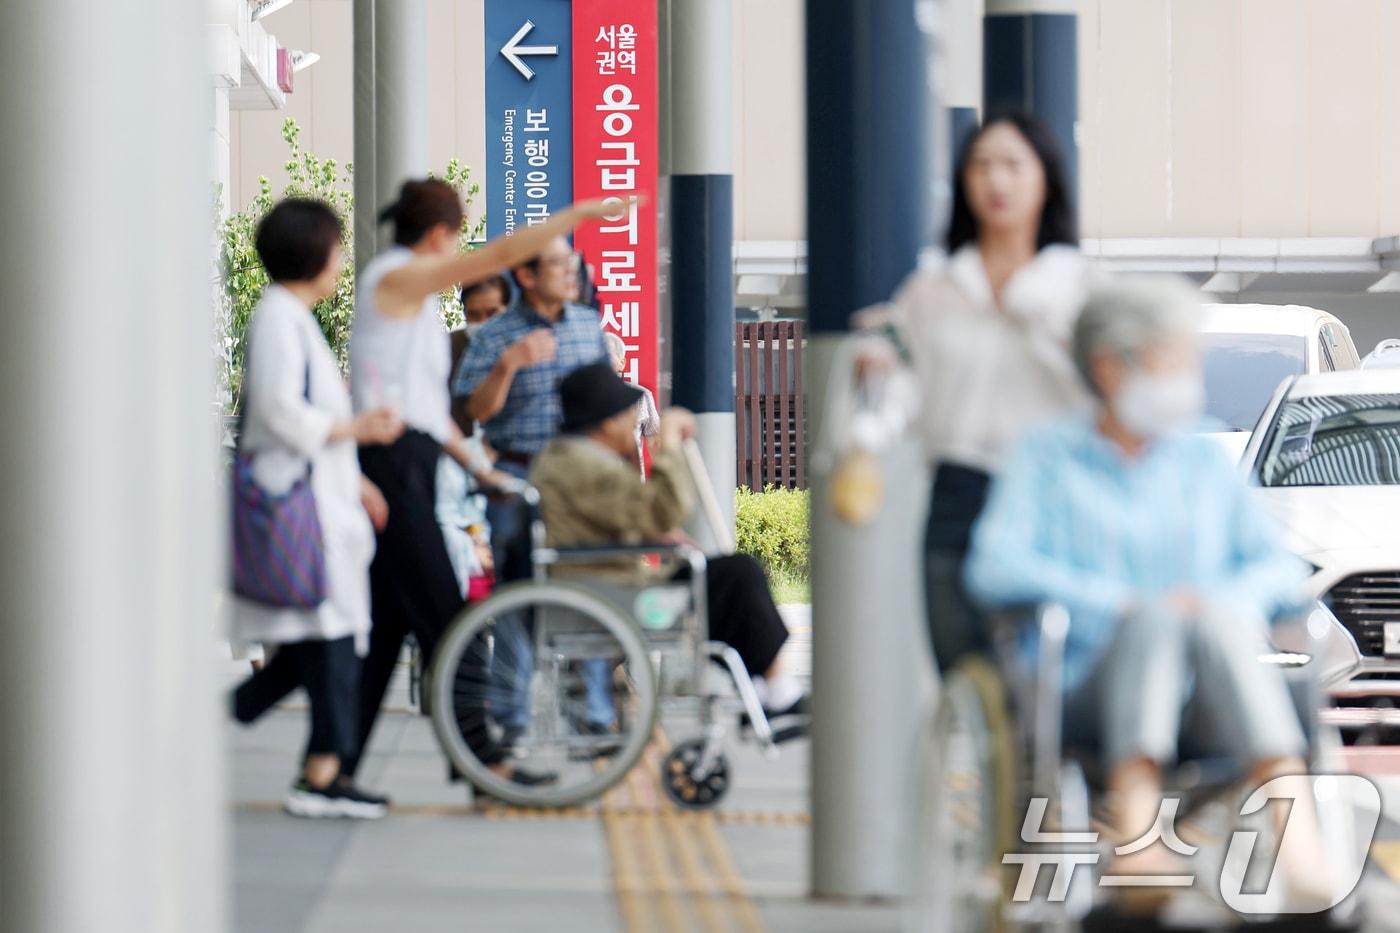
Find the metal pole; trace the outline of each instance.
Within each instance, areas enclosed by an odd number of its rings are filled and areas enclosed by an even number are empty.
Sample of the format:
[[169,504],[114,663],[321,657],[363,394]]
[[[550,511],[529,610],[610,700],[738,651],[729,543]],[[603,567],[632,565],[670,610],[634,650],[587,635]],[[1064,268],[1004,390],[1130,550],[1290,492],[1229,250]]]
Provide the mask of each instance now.
[[[672,346],[684,350],[671,353],[673,368],[672,400],[697,414],[699,443],[712,485],[718,491],[725,522],[733,528],[735,483],[734,348],[732,86],[732,0],[669,0],[669,14],[662,19],[670,49],[669,188],[670,265],[668,288],[672,311]],[[688,530],[709,550],[719,545],[706,523],[697,521]]]
[[[921,451],[907,439],[886,453],[881,464],[882,504],[869,524],[853,526],[831,511],[831,474],[812,460],[813,599],[812,886],[816,896],[856,898],[904,896],[911,882],[918,735],[931,683],[929,656],[924,633],[922,587],[922,532],[927,484]],[[931,229],[931,50],[937,23],[936,6],[916,0],[807,0],[807,142],[810,311],[813,335],[809,345],[810,402],[815,448],[830,438],[828,383],[851,369],[846,347],[849,316],[862,307],[888,299],[914,265]]]
[[0,420],[6,440],[0,447],[0,539],[7,543],[0,571],[4,634],[0,663],[0,923],[7,933],[218,933],[225,929],[226,884],[222,741],[214,647],[220,505],[214,491],[217,438],[208,269],[213,217],[207,152],[210,122],[205,5],[181,0],[152,0],[140,5],[48,0],[0,5],[0,120],[7,130],[0,156],[0,211],[8,220],[0,262]]
[[[427,29],[426,0],[375,0],[374,44],[375,74],[374,128],[376,196],[372,206],[374,213],[395,199],[404,180],[426,176],[428,170],[427,147]],[[389,227],[379,228],[378,246],[382,249],[389,244]]]
[[354,184],[355,203],[354,222],[356,268],[363,268],[379,250],[377,214],[380,208],[376,168],[376,95],[375,18],[376,0],[354,0],[353,10]]

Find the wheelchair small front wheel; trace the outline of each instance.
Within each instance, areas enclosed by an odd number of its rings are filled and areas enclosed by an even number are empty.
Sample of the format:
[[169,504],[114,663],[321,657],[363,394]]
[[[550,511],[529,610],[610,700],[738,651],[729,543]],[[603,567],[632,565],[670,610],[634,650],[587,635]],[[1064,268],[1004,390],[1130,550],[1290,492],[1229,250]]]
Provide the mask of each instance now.
[[552,581],[513,583],[465,612],[449,628],[437,649],[429,679],[432,719],[440,744],[456,769],[486,794],[512,805],[532,807],[567,807],[595,798],[622,778],[638,760],[653,734],[657,706],[656,679],[644,640],[634,623],[610,602],[579,584]]
[[708,761],[704,761],[707,739],[695,738],[679,744],[667,755],[661,766],[661,785],[668,797],[681,808],[700,810],[715,807],[727,793],[730,787],[730,766],[722,751],[715,752]]

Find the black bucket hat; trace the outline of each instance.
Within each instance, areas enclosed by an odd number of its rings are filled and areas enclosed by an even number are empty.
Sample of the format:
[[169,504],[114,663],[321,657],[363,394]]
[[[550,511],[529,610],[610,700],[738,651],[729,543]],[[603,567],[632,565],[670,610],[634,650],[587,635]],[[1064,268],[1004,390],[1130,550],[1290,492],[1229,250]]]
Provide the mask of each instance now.
[[561,379],[559,388],[563,415],[562,431],[566,433],[581,433],[636,405],[642,398],[642,390],[629,384],[616,374],[606,361],[582,366]]

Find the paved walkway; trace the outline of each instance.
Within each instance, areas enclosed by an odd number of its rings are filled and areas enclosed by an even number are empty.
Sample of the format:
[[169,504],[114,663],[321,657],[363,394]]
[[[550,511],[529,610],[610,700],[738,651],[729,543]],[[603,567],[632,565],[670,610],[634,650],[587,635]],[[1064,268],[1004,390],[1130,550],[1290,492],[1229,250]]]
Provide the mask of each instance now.
[[[665,800],[656,778],[663,749],[654,747],[624,783],[594,806],[561,813],[475,806],[464,788],[446,782],[446,767],[427,720],[409,713],[406,680],[398,677],[361,772],[366,786],[392,794],[396,805],[390,819],[368,824],[293,820],[279,811],[306,728],[304,711],[278,710],[250,730],[229,726],[234,810],[235,929],[241,933],[379,933],[395,929],[494,931],[745,931],[897,931],[900,911],[892,905],[819,905],[807,901],[807,742],[789,743],[775,761],[764,760],[752,747],[732,743],[734,786],[720,811],[703,815],[680,812]],[[810,614],[805,607],[782,607],[793,634],[784,658],[790,670],[805,678],[810,673]]]
[[[280,813],[280,805],[306,732],[305,712],[279,709],[252,729],[229,728],[234,848],[234,908],[236,933],[386,933],[397,930],[530,931],[712,931],[832,933],[900,931],[902,918],[897,905],[813,903],[807,900],[808,803],[806,742],[787,744],[778,760],[766,761],[747,745],[733,748],[734,788],[718,812],[701,816],[678,811],[664,799],[655,776],[661,749],[652,749],[626,781],[593,807],[558,813],[474,806],[463,787],[446,782],[446,766],[427,721],[406,711],[407,687],[401,678],[391,689],[389,704],[363,766],[365,784],[393,795],[394,814],[378,823],[297,821]],[[1387,809],[1365,883],[1371,921],[1366,930],[1400,931],[1400,750],[1359,751],[1349,764],[1376,777]],[[792,669],[808,672],[809,622],[793,612]]]
[[722,813],[699,816],[679,812],[663,800],[654,776],[655,755],[597,807],[560,814],[469,807],[465,790],[446,784],[444,762],[426,721],[406,713],[386,713],[363,769],[365,783],[394,795],[396,812],[382,823],[302,822],[282,815],[277,804],[291,779],[291,764],[304,737],[304,713],[278,710],[251,730],[231,730],[234,813],[235,930],[245,933],[378,933],[392,930],[579,931],[739,930],[802,931],[898,930],[898,911],[887,906],[829,907],[806,902],[806,743],[793,743],[772,763],[741,748],[735,758],[736,785]]

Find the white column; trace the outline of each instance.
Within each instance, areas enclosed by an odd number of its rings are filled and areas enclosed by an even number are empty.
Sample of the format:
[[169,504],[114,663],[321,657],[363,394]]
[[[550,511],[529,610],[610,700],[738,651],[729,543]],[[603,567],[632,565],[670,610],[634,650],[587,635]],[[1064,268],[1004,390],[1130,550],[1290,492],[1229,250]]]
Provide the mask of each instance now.
[[[664,16],[667,86],[669,253],[669,293],[673,347],[685,349],[672,352],[672,401],[697,413],[697,440],[728,529],[725,537],[733,536],[736,475],[735,363],[734,358],[735,321],[733,265],[733,95],[732,78],[733,0],[671,0]],[[715,551],[723,541],[698,514],[686,528],[708,550]]]
[[0,250],[0,418],[5,440],[0,446],[0,537],[6,544],[0,575],[4,638],[0,654],[0,910],[5,933],[220,933],[225,927],[225,818],[213,640],[221,501],[214,493],[216,462],[207,247],[210,233],[205,5],[178,0],[129,4],[48,0],[0,3],[0,123],[6,130],[0,169],[0,216],[7,218],[4,248]]
[[943,87],[945,98],[942,102],[946,107],[978,109],[982,102],[982,55],[984,0],[942,0],[946,26],[940,46],[946,53]]
[[212,91],[210,146],[210,178],[219,190],[218,208],[220,219],[226,219],[233,209],[231,183],[230,114],[229,90],[223,87],[214,87]]

